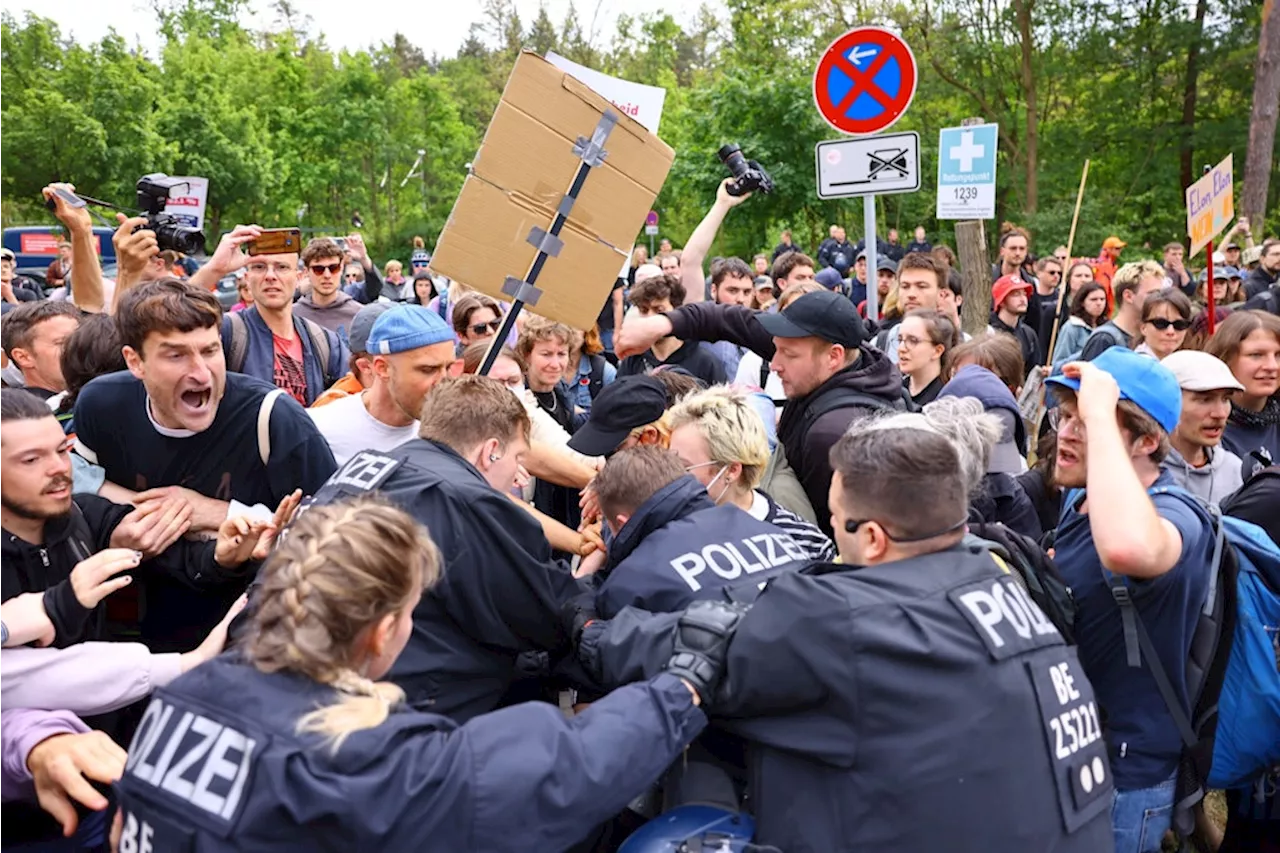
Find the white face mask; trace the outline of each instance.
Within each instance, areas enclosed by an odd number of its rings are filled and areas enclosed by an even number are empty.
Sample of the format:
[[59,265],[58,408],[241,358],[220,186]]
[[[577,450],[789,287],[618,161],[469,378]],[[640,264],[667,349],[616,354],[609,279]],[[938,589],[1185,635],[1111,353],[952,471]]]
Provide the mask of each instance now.
[[[710,497],[712,488],[716,483],[728,470],[728,466],[724,465],[721,469],[705,487],[708,494]],[[726,483],[721,489],[718,495],[713,496],[713,500],[719,505],[731,483],[727,480]]]
[[523,402],[524,397],[525,387],[523,383],[517,383],[519,384],[509,385],[506,386],[517,398]]

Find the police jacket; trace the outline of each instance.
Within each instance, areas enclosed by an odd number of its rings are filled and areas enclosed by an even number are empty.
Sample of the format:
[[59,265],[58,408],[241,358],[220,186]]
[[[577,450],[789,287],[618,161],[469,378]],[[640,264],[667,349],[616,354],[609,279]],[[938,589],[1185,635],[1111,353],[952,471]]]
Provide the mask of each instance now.
[[[725,687],[710,708],[713,720],[750,741],[750,789],[757,821],[756,841],[792,853],[882,850],[927,853],[941,850],[1095,852],[1112,850],[1111,807],[1113,785],[1094,694],[1075,653],[1020,586],[984,548],[958,545],[940,552],[869,568],[819,564],[772,579],[741,622],[729,648]],[[629,609],[611,622],[592,623],[583,634],[582,656],[606,681],[629,680],[665,664],[675,614],[645,615]]]
[[808,560],[801,546],[777,526],[758,520],[734,505],[717,506],[694,478],[686,475],[657,491],[637,509],[610,544],[605,579],[597,591],[596,608],[601,617],[610,618],[627,605],[654,612],[680,611],[695,599],[718,597],[721,588],[758,584],[781,572],[798,568]]
[[333,689],[291,672],[263,673],[231,654],[202,665],[157,692],[140,723],[124,776],[116,785],[124,815],[120,850],[271,853],[289,851],[441,851],[558,851],[570,847],[651,785],[706,723],[686,687],[670,674],[614,692],[570,722],[553,705],[531,702],[479,717],[461,726],[445,717],[397,707],[381,725],[349,734],[336,751],[328,738],[296,731],[301,716],[337,699]]
[[565,566],[552,560],[550,547],[535,518],[490,486],[477,469],[447,446],[416,438],[389,452],[362,451],[354,455],[316,494],[314,503],[325,504],[375,490],[404,509],[427,528],[443,557],[441,581],[423,595],[414,612],[414,631],[388,678],[403,688],[414,706],[462,721],[494,709],[515,677],[516,658],[523,652],[569,653],[571,644],[561,620],[561,606],[585,590]]
[[[859,357],[855,363],[837,373],[808,395],[787,400],[778,423],[778,436],[787,458],[811,503],[819,526],[828,537],[832,536],[828,498],[832,474],[829,453],[854,418],[877,409],[905,409],[902,379],[896,365],[883,353],[865,344],[859,347]],[[674,336],[684,340],[726,340],[749,348],[767,362],[775,353],[772,337],[759,322],[753,311],[741,306],[695,303],[683,306],[666,315],[672,324]]]

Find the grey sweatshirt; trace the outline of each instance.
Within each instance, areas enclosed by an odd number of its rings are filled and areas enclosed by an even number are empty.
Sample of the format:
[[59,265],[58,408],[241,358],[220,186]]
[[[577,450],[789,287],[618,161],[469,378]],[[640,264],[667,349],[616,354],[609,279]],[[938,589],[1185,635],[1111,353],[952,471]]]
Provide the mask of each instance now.
[[1242,463],[1239,457],[1222,447],[1206,448],[1208,463],[1198,469],[1189,464],[1176,449],[1172,448],[1161,466],[1170,472],[1179,485],[1198,497],[1215,506],[1224,498],[1242,487]]
[[294,314],[309,320],[340,336],[345,341],[354,316],[363,305],[343,291],[337,291],[334,302],[321,306],[316,304],[313,300],[312,294],[305,295],[293,305]]

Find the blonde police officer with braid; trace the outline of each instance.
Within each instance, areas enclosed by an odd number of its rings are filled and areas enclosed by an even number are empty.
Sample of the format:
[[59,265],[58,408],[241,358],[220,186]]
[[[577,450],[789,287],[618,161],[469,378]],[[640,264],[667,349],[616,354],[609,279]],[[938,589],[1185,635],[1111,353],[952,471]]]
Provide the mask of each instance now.
[[421,594],[439,579],[441,556],[424,529],[400,510],[366,497],[310,508],[295,523],[261,572],[256,611],[241,650],[198,667],[156,693],[137,731],[118,790],[121,806],[113,832],[120,853],[239,851],[500,851],[561,850],[577,842],[653,783],[706,724],[698,697],[713,692],[723,661],[723,649],[680,648],[663,675],[615,691],[570,721],[554,706],[535,702],[506,708],[458,725],[446,717],[407,709],[400,688],[382,681],[413,630],[412,612]]

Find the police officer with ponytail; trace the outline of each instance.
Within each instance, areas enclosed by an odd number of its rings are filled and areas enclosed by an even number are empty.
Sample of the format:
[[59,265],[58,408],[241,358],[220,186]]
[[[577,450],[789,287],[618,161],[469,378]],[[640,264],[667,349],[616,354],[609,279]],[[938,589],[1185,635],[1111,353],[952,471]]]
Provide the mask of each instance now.
[[423,528],[400,510],[366,496],[311,508],[302,514],[262,571],[256,611],[240,651],[200,666],[157,693],[139,726],[118,791],[121,804],[112,835],[120,853],[147,851],[442,851],[550,851],[568,848],[646,789],[706,725],[699,697],[713,694],[723,662],[723,648],[679,641],[665,674],[621,689],[598,701],[570,724],[555,706],[534,702],[475,717],[461,727],[444,716],[409,709],[399,688],[382,680],[414,629],[413,606],[440,575],[441,556]]
[[[832,450],[831,520],[842,564],[818,563],[772,578],[731,634],[722,689],[707,705],[713,724],[746,739],[751,773],[747,795],[756,819],[755,843],[790,853],[980,851],[1107,853],[1113,849],[1110,816],[1113,786],[1094,693],[1073,650],[988,546],[965,543],[968,498],[984,467],[967,463],[974,431],[928,414],[899,414],[854,422]],[[580,656],[594,674],[614,684],[660,669],[670,655],[672,614],[647,615],[630,607],[608,622],[588,623],[580,633]],[[698,602],[706,620],[714,624],[713,605],[727,616],[741,604]],[[981,441],[992,441],[997,432],[978,430]]]

